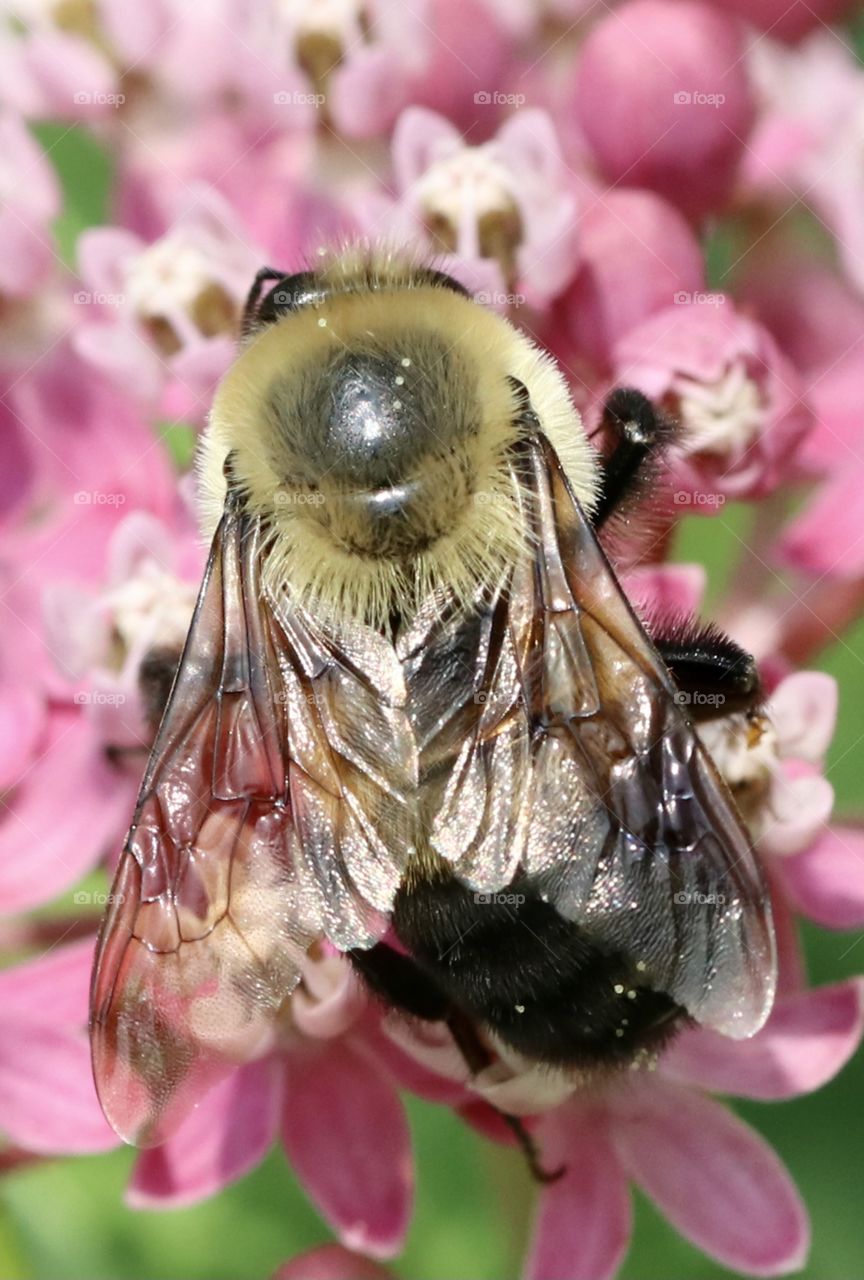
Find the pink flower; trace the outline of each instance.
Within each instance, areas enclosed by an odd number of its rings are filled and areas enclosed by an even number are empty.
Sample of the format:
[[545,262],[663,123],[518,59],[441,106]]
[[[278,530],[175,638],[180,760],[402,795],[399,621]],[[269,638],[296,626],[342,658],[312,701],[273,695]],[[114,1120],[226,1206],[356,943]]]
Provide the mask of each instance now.
[[718,1034],[685,1030],[665,1054],[655,1075],[641,1075],[609,1088],[601,1099],[574,1099],[543,1121],[536,1132],[549,1166],[567,1165],[566,1176],[543,1192],[528,1268],[527,1280],[598,1280],[613,1275],[625,1252],[630,1230],[628,1182],[636,1182],[683,1236],[725,1266],[754,1275],[784,1275],[804,1265],[809,1237],[806,1213],[789,1174],[763,1139],[703,1091],[707,1088],[738,1096],[772,1100],[793,1097],[820,1087],[840,1070],[859,1044],[864,1024],[861,983],[856,981],[780,999],[766,1027],[753,1040],[733,1045]]
[[608,370],[614,345],[650,315],[671,305],[681,292],[697,293],[704,288],[704,265],[701,247],[685,219],[672,205],[650,191],[615,187],[598,194],[579,218],[579,271],[559,304],[577,352],[600,371]]
[[576,202],[570,177],[562,159],[550,118],[540,111],[524,111],[505,122],[492,141],[469,147],[452,123],[428,110],[410,107],[400,118],[393,139],[393,170],[398,199],[395,203],[370,195],[360,209],[361,224],[368,233],[383,234],[405,242],[427,242],[430,249],[443,253],[445,270],[452,268],[482,290],[480,300],[504,308],[508,301],[493,294],[525,293],[524,300],[541,305],[564,288],[577,266],[575,240]]
[[644,186],[661,194],[689,214],[700,216],[727,203],[754,115],[754,105],[743,58],[744,48],[736,22],[708,6],[687,0],[632,0],[601,19],[589,34],[581,50],[573,110],[603,174],[610,182]]
[[[159,515],[168,516],[176,505],[175,482],[164,446],[132,397],[79,357],[62,334],[55,337],[25,371],[10,379],[2,405],[8,415],[9,437],[14,437],[9,504],[9,514],[21,515],[38,509],[38,520],[18,530],[5,553],[31,563],[27,577],[56,571],[60,563],[75,564],[78,556],[79,571],[86,576],[92,564],[89,549],[101,549],[105,528],[112,528],[123,509],[141,505]],[[76,529],[76,541],[68,545],[53,522],[66,520]]]
[[[565,1168],[565,1174],[540,1192],[536,1226],[525,1273],[526,1280],[603,1280],[614,1275],[626,1252],[631,1230],[628,1182],[638,1184],[683,1236],[724,1265],[754,1275],[783,1275],[803,1265],[809,1239],[806,1213],[787,1171],[764,1140],[706,1093],[706,1089],[765,1101],[793,1097],[820,1088],[840,1070],[857,1048],[864,1030],[864,982],[855,980],[812,991],[790,990],[779,999],[765,1028],[750,1041],[738,1042],[698,1028],[682,1031],[654,1069],[611,1078],[606,1085],[581,1094],[563,1074],[527,1065],[515,1055],[500,1054],[471,1081],[447,1032],[413,1031],[392,1022],[389,1030],[405,1053],[455,1081],[487,1103],[518,1115],[540,1117],[531,1127],[546,1169]],[[503,1132],[493,1113],[476,1108],[463,1110],[487,1135],[501,1140]]]
[[679,304],[658,312],[628,334],[615,347],[615,381],[638,387],[680,421],[682,432],[672,458],[674,501],[689,512],[709,513],[727,498],[756,498],[769,492],[794,473],[795,453],[813,422],[798,375],[764,327],[738,312],[731,300],[721,293],[681,297]]
[[374,1016],[346,961],[336,955],[309,956],[304,967],[302,983],[291,999],[289,1012],[271,1054],[239,1069],[211,1091],[166,1145],[144,1152],[138,1159],[126,1198],[133,1207],[160,1208],[188,1204],[214,1193],[258,1164],[277,1137],[312,1200],[346,1247],[382,1258],[399,1252],[409,1220],[413,1180],[408,1128],[394,1080],[378,1058],[369,1031]]
[[827,577],[855,582],[864,579],[864,501],[861,494],[862,472],[858,467],[845,469],[820,488],[816,496],[785,531],[780,547],[781,556],[786,562],[814,578]]
[[[0,651],[0,719],[13,728],[4,765],[5,792],[0,829],[0,912],[15,912],[38,906],[67,889],[119,843],[133,805],[138,770],[125,768],[110,751],[131,746],[141,752],[153,738],[139,683],[145,656],[173,646],[178,656],[195,598],[192,582],[200,575],[200,552],[190,519],[177,513],[170,533],[149,513],[122,514],[131,483],[109,479],[112,460],[104,449],[91,453],[90,464],[110,487],[81,489],[57,504],[39,529],[21,528],[7,541],[12,565],[31,565],[25,575],[8,566],[3,601],[5,634],[12,652]],[[160,510],[159,469],[137,455],[132,428],[118,442],[129,450],[124,465],[146,486],[151,509]],[[82,467],[70,480],[79,485],[87,476],[83,456],[68,448],[68,466]],[[35,415],[64,383],[58,382],[30,401]],[[91,451],[100,442],[96,430],[88,438]],[[122,419],[108,419],[114,431]]]
[[290,1262],[283,1264],[274,1274],[270,1280],[391,1280],[391,1273],[376,1263],[336,1245],[328,1245],[313,1249],[295,1257]]
[[232,211],[216,193],[201,188],[183,215],[155,243],[147,245],[132,233],[118,228],[98,228],[85,233],[79,240],[79,268],[84,289],[75,296],[88,316],[77,327],[73,340],[79,353],[143,402],[169,416],[202,418],[214,385],[233,358],[241,305],[263,255],[247,240]]
[[864,285],[864,234],[862,166],[864,151],[864,73],[854,53],[833,31],[819,29],[795,49],[787,49],[769,40],[755,41],[749,62],[763,101],[763,112],[741,175],[747,187],[786,206],[803,199],[829,226],[845,271],[860,290]]
[[50,1155],[107,1151],[119,1142],[102,1115],[92,1081],[89,1046],[86,1032],[89,979],[94,939],[87,938],[82,941],[55,947],[39,958],[3,970],[0,974],[0,1007],[3,1027],[0,1039],[0,1124],[9,1141],[31,1152]]
[[836,682],[822,672],[797,672],[786,677],[772,693],[766,707],[766,724],[758,730],[756,738],[745,716],[737,714],[703,724],[699,733],[736,797],[755,841],[764,857],[782,857],[798,853],[812,845],[829,820],[833,806],[833,789],[821,773],[833,732],[837,705]]
[[0,35],[0,81],[3,99],[27,117],[88,118],[94,120],[108,113],[115,104],[112,100],[118,89],[116,72],[109,59],[85,34],[63,28],[51,6],[38,0],[18,0],[16,16],[21,26],[17,31],[5,23]]
[[60,190],[54,171],[44,154],[19,117],[6,109],[0,112],[0,292],[16,297],[24,296],[44,282],[53,267],[55,254],[51,224],[60,211]]
[[792,41],[800,38],[814,28],[825,27],[839,19],[849,7],[845,0],[772,0],[709,0],[725,12],[736,12],[749,23],[775,38]]

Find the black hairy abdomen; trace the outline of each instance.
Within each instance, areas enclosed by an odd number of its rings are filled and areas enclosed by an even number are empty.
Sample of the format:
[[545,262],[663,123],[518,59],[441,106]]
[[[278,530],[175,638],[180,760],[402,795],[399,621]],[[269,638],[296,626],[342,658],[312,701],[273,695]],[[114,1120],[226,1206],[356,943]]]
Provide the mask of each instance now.
[[396,933],[421,970],[454,1007],[491,1030],[526,1057],[552,1065],[589,1068],[630,1062],[640,1051],[658,1048],[680,1024],[685,1012],[667,995],[645,986],[632,958],[589,938],[578,925],[565,920],[526,877],[496,895],[480,895],[449,877],[401,888],[394,903],[393,922]]

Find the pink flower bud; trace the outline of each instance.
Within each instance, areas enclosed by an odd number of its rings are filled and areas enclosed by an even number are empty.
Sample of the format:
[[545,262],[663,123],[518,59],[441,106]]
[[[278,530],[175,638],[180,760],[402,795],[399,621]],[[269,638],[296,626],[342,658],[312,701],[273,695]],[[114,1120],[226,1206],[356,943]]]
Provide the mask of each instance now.
[[650,192],[633,189],[609,189],[587,209],[580,221],[580,269],[562,304],[571,337],[581,355],[602,370],[608,367],[611,349],[619,339],[653,313],[670,305],[681,292],[696,293],[704,284],[703,257],[697,239],[681,214],[664,200]]
[[838,19],[849,6],[848,0],[712,0],[724,12],[736,12],[754,26],[778,39],[795,41],[813,29],[824,27]]
[[664,0],[632,0],[600,22],[584,42],[574,100],[577,119],[602,171],[608,180],[646,186],[669,198],[688,214],[698,216],[723,205],[730,193],[754,111],[741,37],[735,21],[702,4]]

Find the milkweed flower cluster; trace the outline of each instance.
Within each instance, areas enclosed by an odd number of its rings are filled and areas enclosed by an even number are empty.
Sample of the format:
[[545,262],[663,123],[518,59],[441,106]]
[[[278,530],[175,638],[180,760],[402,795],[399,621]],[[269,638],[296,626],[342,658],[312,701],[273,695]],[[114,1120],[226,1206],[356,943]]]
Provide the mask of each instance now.
[[[424,0],[308,5],[282,0],[63,5],[18,0],[0,27],[0,428],[2,435],[0,594],[0,941],[13,964],[0,975],[0,1126],[22,1157],[102,1151],[116,1143],[95,1102],[86,1043],[87,986],[100,894],[92,872],[115,861],[194,603],[204,555],[195,527],[191,446],[234,348],[244,294],[262,263],[298,270],[332,242],[355,236],[416,246],[556,355],[592,434],[611,386],[638,386],[680,425],[645,529],[619,530],[613,548],[627,592],[646,617],[697,614],[706,583],[700,566],[670,563],[674,533],[684,516],[725,523],[726,503],[743,502],[753,519],[728,591],[711,612],[758,660],[768,702],[761,736],[739,715],[714,720],[703,737],[741,805],[771,883],[781,947],[780,996],[764,1030],[742,1044],[696,1028],[683,1031],[655,1066],[584,1093],[493,1045],[491,1065],[471,1078],[445,1027],[408,1024],[379,1008],[332,949],[315,948],[268,1052],[218,1085],[168,1144],[138,1157],[126,1198],[148,1211],[209,1197],[254,1167],[277,1139],[339,1243],[284,1263],[280,1277],[385,1276],[409,1229],[414,1174],[403,1094],[450,1109],[496,1144],[513,1142],[499,1111],[522,1115],[559,1179],[541,1190],[523,1274],[531,1280],[602,1280],[615,1274],[631,1238],[630,1183],[642,1188],[680,1233],[722,1264],[751,1275],[780,1275],[804,1265],[808,1215],[788,1172],[764,1140],[712,1094],[779,1100],[821,1088],[855,1052],[864,1027],[864,988],[855,979],[809,989],[798,950],[797,919],[844,930],[864,926],[864,827],[832,819],[833,791],[824,769],[838,703],[833,680],[809,666],[864,610],[864,169],[864,71],[848,45],[836,2],[637,0],[595,6],[583,0]],[[54,167],[56,139],[71,128],[108,159],[112,183],[100,225],[85,225]]]

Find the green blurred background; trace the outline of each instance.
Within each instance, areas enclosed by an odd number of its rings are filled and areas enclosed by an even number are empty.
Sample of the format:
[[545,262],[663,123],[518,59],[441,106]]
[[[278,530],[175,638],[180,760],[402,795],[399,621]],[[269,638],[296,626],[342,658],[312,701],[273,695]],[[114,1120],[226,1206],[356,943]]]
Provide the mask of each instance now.
[[[0,1280],[263,1280],[285,1259],[329,1238],[279,1151],[238,1185],[198,1207],[162,1213],[132,1212],[121,1201],[135,1153],[125,1149],[104,1156],[47,1162],[8,1175],[0,1184]],[[530,1218],[533,1193],[519,1156],[474,1136],[446,1110],[412,1100],[408,1104],[414,1138],[418,1181],[417,1205],[406,1252],[393,1271],[406,1280],[517,1280]],[[829,1087],[814,1096],[786,1104],[736,1104],[736,1109],[772,1143],[794,1175],[813,1216],[814,1244],[805,1276],[814,1280],[862,1280],[864,1276],[864,1181],[859,1170],[864,1156],[864,1055],[860,1055]],[[57,230],[63,251],[72,263],[75,238],[84,227],[106,221],[111,164],[92,138],[73,128],[41,125],[37,131],[64,183],[67,199]],[[826,653],[820,665],[839,680],[841,692],[839,726],[829,757],[828,777],[836,788],[839,813],[861,811],[861,770],[864,753],[864,623]],[[730,1275],[681,1240],[644,1199],[636,1195],[636,1230],[622,1280],[705,1280]],[[730,506],[711,519],[691,518],[682,526],[675,559],[702,562],[709,570],[712,597],[721,589],[737,559],[752,511]],[[861,934],[832,934],[805,927],[810,974],[816,984],[864,972],[864,947]],[[182,428],[168,434],[175,455],[188,451],[188,433]]]

